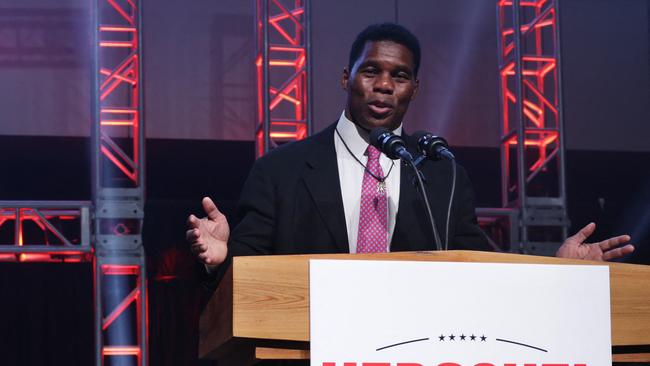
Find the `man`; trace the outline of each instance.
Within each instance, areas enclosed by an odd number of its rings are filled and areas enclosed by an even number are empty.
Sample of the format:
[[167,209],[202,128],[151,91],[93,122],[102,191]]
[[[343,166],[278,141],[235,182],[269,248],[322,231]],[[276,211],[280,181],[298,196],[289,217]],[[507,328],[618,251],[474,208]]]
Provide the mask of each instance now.
[[[237,224],[231,233],[226,219],[208,197],[201,202],[208,217],[200,219],[190,214],[186,236],[192,251],[212,272],[223,272],[228,265],[216,267],[236,255],[381,252],[394,251],[435,250],[434,238],[426,216],[425,208],[413,184],[411,172],[368,145],[369,130],[375,127],[384,127],[405,138],[410,150],[414,152],[414,141],[403,132],[402,122],[410,102],[416,98],[419,84],[417,76],[420,63],[420,48],[418,40],[404,27],[394,24],[371,25],[358,35],[352,46],[348,65],[343,71],[341,84],[347,95],[345,110],[337,122],[319,133],[304,140],[282,146],[256,161],[244,187],[237,213]],[[471,184],[464,170],[458,169],[455,192],[449,212],[452,175],[451,163],[444,161],[427,161],[421,168],[426,181],[427,193],[441,238],[453,249],[491,250],[476,222]],[[583,243],[596,227],[592,222],[567,240],[558,251],[558,256],[596,260],[607,260],[621,257],[633,251],[627,235],[619,236],[594,244]]]

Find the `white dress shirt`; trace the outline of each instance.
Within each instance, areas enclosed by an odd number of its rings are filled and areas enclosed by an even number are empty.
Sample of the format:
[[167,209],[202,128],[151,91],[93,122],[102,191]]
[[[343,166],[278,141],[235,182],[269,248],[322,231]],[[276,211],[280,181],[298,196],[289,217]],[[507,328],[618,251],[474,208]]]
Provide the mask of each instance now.
[[[369,144],[362,135],[359,128],[345,116],[345,112],[343,112],[337,124],[336,128],[340,136],[335,132],[334,139],[343,205],[347,230],[350,253],[356,253],[360,210],[362,183],[366,165],[368,160],[365,152]],[[401,165],[399,160],[393,161],[382,153],[380,157],[380,163],[385,179],[388,204],[388,225],[389,229],[387,241],[388,245],[388,251],[390,251],[390,243],[394,230],[399,200]],[[400,136],[402,130],[402,124],[392,132]],[[355,160],[348,150],[345,145],[350,149],[351,153],[360,161]],[[359,164],[359,161],[365,165]]]

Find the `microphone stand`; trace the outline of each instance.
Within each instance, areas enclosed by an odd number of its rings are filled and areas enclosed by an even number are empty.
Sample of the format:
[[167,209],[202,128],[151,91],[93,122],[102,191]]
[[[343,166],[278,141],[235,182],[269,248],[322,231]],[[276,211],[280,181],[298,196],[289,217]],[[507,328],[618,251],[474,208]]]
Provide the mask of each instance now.
[[[417,181],[413,181],[414,185],[421,187],[421,193],[425,202],[430,220],[434,233],[434,239],[437,235],[437,232],[431,212],[430,206],[424,190],[424,187],[422,179],[422,174],[417,167],[425,160],[427,160],[427,156],[423,155],[420,155],[412,162],[414,171],[416,172]],[[444,250],[448,250],[449,235],[450,217],[455,192],[457,172],[455,159],[451,159],[450,161],[452,165],[452,182],[447,214],[445,235]],[[437,241],[438,250],[442,250]]]
[[425,186],[422,178],[422,174],[417,166],[425,157],[421,156],[414,161],[410,160],[403,159],[412,169],[415,175],[417,182],[417,186],[420,193],[425,204],[426,209],[430,224],[432,229],[437,250],[442,252],[442,246],[440,238],[431,209],[426,192]]

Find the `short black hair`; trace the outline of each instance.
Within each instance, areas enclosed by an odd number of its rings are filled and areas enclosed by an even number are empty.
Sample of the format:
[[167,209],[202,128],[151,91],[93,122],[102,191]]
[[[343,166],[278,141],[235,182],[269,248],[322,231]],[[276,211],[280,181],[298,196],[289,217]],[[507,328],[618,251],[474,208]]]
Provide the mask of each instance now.
[[386,41],[391,41],[402,45],[409,49],[413,55],[414,67],[414,76],[417,77],[420,64],[421,54],[420,44],[416,36],[403,26],[395,23],[382,23],[370,25],[358,34],[351,47],[349,57],[349,63],[348,65],[350,72],[354,64],[361,54],[367,42]]

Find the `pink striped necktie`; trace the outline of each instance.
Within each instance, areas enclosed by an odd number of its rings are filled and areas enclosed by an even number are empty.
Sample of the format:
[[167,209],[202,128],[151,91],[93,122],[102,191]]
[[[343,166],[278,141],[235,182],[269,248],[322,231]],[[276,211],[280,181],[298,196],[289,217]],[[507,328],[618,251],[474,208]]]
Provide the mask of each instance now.
[[357,245],[357,253],[366,253],[387,252],[388,230],[388,215],[387,198],[385,185],[372,176],[368,171],[378,177],[383,178],[384,176],[379,160],[381,153],[378,149],[369,145],[366,151],[368,158],[362,184],[360,211]]

